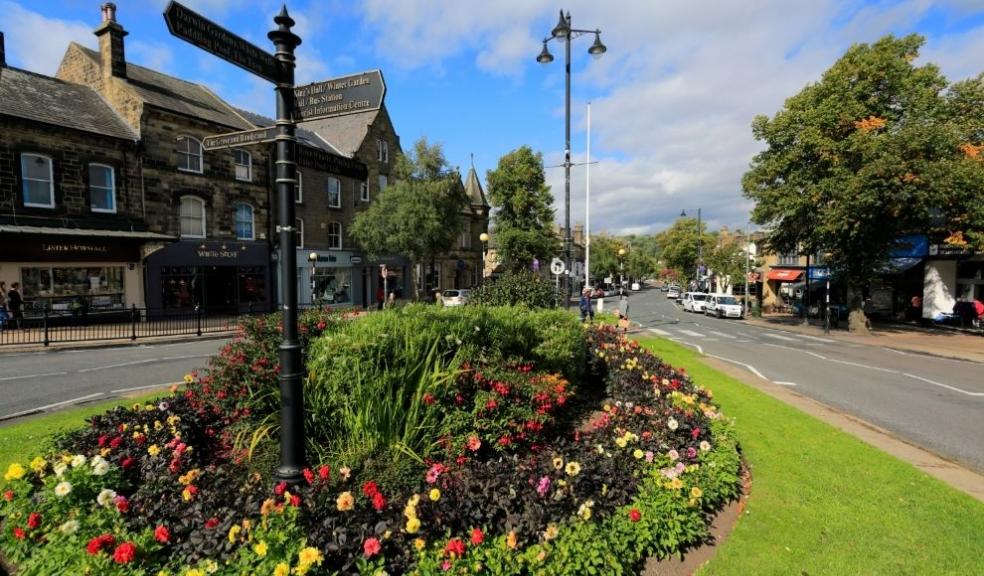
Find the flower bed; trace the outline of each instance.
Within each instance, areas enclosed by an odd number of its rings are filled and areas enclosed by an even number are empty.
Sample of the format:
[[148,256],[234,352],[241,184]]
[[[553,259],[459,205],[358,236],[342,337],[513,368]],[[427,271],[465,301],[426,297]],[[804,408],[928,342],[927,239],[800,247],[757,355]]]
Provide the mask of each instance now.
[[[708,516],[739,492],[739,458],[730,423],[718,414],[709,392],[607,327],[585,329],[557,318],[556,330],[576,330],[591,356],[564,376],[552,350],[564,350],[569,344],[553,345],[528,358],[496,358],[492,351],[508,347],[507,338],[491,349],[466,331],[448,332],[468,354],[428,352],[447,360],[421,372],[442,375],[418,379],[405,408],[420,411],[428,448],[423,459],[413,460],[406,477],[382,475],[386,462],[330,462],[305,470],[305,481],[297,486],[274,484],[248,467],[227,431],[261,419],[269,378],[277,373],[275,362],[245,376],[242,367],[257,363],[268,349],[250,344],[270,331],[257,328],[224,352],[212,371],[162,403],[110,411],[61,443],[63,452],[10,468],[4,476],[0,548],[18,567],[18,574],[299,574],[362,573],[618,574],[635,570],[646,556],[671,554],[706,537]],[[329,334],[311,347],[315,351],[346,330],[345,321],[332,316],[314,322],[316,332]],[[586,418],[569,418],[586,395],[602,387],[608,399]],[[491,319],[474,335],[497,326]],[[372,321],[385,322],[385,312]]]

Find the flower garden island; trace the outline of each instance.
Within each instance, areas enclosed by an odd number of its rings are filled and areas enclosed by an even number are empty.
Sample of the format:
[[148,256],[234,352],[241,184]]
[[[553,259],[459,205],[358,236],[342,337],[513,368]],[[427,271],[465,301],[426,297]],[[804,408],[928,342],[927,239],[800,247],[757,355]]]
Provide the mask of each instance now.
[[0,546],[7,568],[18,576],[135,574],[154,576],[356,574],[633,574],[649,556],[669,556],[706,539],[710,517],[740,492],[741,461],[730,420],[718,413],[710,391],[640,347],[611,326],[586,326],[564,311],[472,305],[453,310],[413,305],[359,317],[323,311],[307,312],[300,320],[307,373],[304,385],[308,468],[300,485],[291,486],[271,480],[276,461],[279,408],[277,351],[281,328],[276,317],[250,319],[203,374],[191,374],[169,396],[95,416],[86,427],[66,435],[32,461],[9,466],[2,484]]

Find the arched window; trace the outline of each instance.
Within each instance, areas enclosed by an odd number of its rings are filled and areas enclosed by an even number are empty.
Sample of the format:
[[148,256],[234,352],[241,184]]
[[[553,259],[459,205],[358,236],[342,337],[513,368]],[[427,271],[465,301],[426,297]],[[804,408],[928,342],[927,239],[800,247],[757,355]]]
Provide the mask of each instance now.
[[200,198],[193,196],[184,196],[181,198],[180,211],[180,231],[182,237],[197,238],[204,238],[206,235],[205,220],[206,214],[204,201]]
[[89,181],[88,179],[90,202],[90,208],[92,212],[112,213],[116,213],[114,167],[106,165],[93,163],[89,165]]
[[328,177],[327,182],[328,206],[334,208],[341,208],[341,184],[339,178]]
[[235,215],[235,231],[237,239],[242,240],[254,240],[254,216],[253,207],[245,203],[236,204]]
[[328,249],[342,249],[342,225],[338,222],[329,222],[327,225],[327,229]]
[[235,176],[236,180],[244,181],[248,182],[252,180],[251,161],[251,154],[245,150],[234,150],[235,170]]
[[179,170],[200,173],[203,171],[202,164],[202,149],[200,141],[190,136],[184,135],[180,135],[177,139],[177,165]]
[[21,159],[22,199],[25,207],[55,208],[55,204],[53,180],[52,161],[49,157],[36,154],[23,153]]

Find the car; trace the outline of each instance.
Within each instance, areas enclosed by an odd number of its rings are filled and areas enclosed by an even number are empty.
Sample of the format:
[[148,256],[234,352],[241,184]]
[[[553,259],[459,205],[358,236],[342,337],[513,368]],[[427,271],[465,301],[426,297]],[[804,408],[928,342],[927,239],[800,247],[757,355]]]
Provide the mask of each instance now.
[[470,290],[466,289],[449,289],[443,291],[442,296],[443,306],[448,307],[460,306],[465,304],[469,301]]
[[682,295],[681,300],[684,311],[695,312],[699,313],[704,312],[706,302],[708,294],[700,292],[687,292]]
[[667,283],[663,283],[660,288],[661,291],[663,292],[667,292],[669,288],[669,286]]
[[742,306],[734,296],[725,294],[710,294],[707,298],[704,310],[706,315],[713,315],[718,317],[743,318],[743,310]]
[[671,285],[668,290],[666,294],[667,298],[671,299],[675,299],[679,298],[680,294],[680,287],[675,285]]
[[641,290],[641,286],[639,282],[633,282],[630,287],[632,291],[639,291]]

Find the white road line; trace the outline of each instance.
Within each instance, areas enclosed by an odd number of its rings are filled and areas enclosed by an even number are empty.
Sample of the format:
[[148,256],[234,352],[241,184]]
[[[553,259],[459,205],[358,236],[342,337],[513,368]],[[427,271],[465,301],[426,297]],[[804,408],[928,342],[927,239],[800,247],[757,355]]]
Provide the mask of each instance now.
[[813,336],[802,334],[798,334],[798,337],[805,339],[826,343],[835,343],[836,341],[831,339]]
[[153,384],[127,388],[115,390],[110,391],[111,394],[118,394],[148,389],[155,388],[164,388],[170,386],[169,382],[162,384]]
[[903,373],[903,375],[908,377],[941,387],[967,395],[977,397],[984,397],[984,392],[972,392],[949,385],[938,382],[922,377],[908,373]]
[[76,403],[102,396],[104,393],[96,393],[84,396],[51,404],[23,411],[3,416],[0,416],[0,420],[4,420],[14,418],[20,416],[48,410],[57,407]]
[[161,358],[162,361],[175,360],[193,359],[198,358],[209,358],[214,356],[214,354],[199,354],[195,355],[190,355],[170,356],[166,356]]
[[741,343],[746,343],[751,342],[751,340],[747,339],[737,339],[736,342]]
[[785,386],[793,387],[797,386],[797,384],[793,382],[777,381],[773,381],[773,383],[778,385]]
[[895,374],[899,374],[898,370],[883,368],[859,363],[836,359],[828,359],[829,362],[837,363],[847,365],[863,368],[882,372]]
[[671,338],[671,342],[672,341],[695,348],[699,353],[703,355],[704,353],[701,346],[683,340],[678,338]]
[[735,360],[723,357],[710,354],[707,354],[707,356],[731,363],[742,366],[760,378],[767,381],[770,379],[767,378],[753,366],[749,364]]
[[671,333],[668,332],[660,329],[652,328],[650,328],[647,330],[657,335],[667,337],[671,336]]
[[903,351],[885,347],[880,348],[885,351],[895,353],[901,355],[906,356],[910,355],[908,353]]
[[699,338],[704,338],[704,335],[700,333],[694,331],[683,329],[681,329],[676,331],[680,333],[689,336]]
[[821,360],[827,360],[827,357],[817,353],[810,351],[777,344],[765,343],[764,346],[772,347],[777,348],[804,353],[815,357]]
[[736,339],[736,336],[718,331],[709,331],[709,333],[729,339]]
[[67,372],[61,371],[62,372],[41,373],[18,376],[0,377],[0,381],[8,381],[22,379],[37,378],[51,376],[63,375],[67,375]]
[[149,358],[151,359],[146,359],[122,363],[95,367],[77,370],[77,373],[85,373],[116,368],[131,366],[156,362],[162,360],[157,358]]
[[795,342],[797,339],[770,332],[763,332],[762,335],[768,337],[782,340],[787,341],[791,341]]

